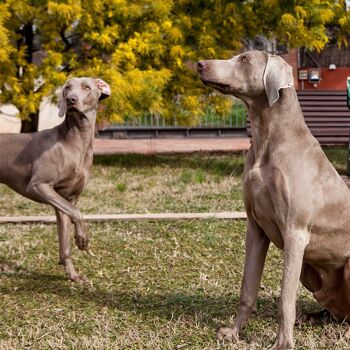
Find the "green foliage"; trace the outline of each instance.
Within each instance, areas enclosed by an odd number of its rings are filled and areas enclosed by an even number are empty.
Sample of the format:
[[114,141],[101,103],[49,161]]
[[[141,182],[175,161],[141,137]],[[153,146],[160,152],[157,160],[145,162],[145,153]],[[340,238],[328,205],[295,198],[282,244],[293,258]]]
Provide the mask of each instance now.
[[0,4],[0,72],[3,73],[3,69],[4,65],[8,64],[10,54],[12,50],[12,48],[9,43],[8,32],[8,30],[4,27],[4,23],[8,20],[9,16],[8,8],[6,4]]
[[294,1],[264,0],[251,2],[252,10],[256,16],[257,22],[253,26],[261,29],[259,30],[271,37],[276,38],[281,42],[286,44],[290,47],[297,47],[304,46],[311,50],[321,50],[328,41],[327,30],[327,25],[331,24],[337,9],[341,8],[343,13],[346,14],[344,1],[300,0]]
[[350,22],[344,1],[297,0],[293,1],[262,0],[256,1],[249,0],[233,2],[226,0],[87,0],[83,1],[69,0],[5,0],[0,6],[0,103],[14,103],[19,109],[22,117],[37,112],[43,96],[50,94],[70,76],[98,76],[111,84],[113,96],[103,104],[100,116],[121,123],[125,118],[136,117],[149,113],[171,119],[175,114],[179,124],[195,124],[208,108],[225,116],[232,108],[232,100],[217,95],[210,89],[205,88],[196,75],[194,62],[200,59],[219,57],[225,59],[241,49],[243,38],[252,38],[258,34],[262,34],[293,47],[304,46],[310,49],[321,50],[328,41],[327,27],[336,28],[331,32],[342,43],[346,43],[350,27]]

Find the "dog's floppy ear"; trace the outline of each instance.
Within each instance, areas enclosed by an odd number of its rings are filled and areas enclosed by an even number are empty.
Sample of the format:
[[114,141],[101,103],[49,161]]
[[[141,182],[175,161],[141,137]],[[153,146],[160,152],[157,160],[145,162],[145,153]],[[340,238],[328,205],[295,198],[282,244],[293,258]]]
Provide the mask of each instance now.
[[283,88],[288,88],[293,86],[294,82],[292,68],[289,64],[284,61],[280,56],[274,55],[269,54],[268,57],[263,79],[265,90],[268,100],[270,108],[279,98],[279,90]]
[[101,79],[94,79],[96,85],[100,91],[100,95],[99,100],[102,100],[110,96],[111,96],[111,91],[110,87],[106,82]]
[[59,111],[58,116],[62,118],[65,114],[66,113],[67,105],[66,100],[64,96],[64,85],[61,89],[61,91],[59,93],[58,101],[58,105]]

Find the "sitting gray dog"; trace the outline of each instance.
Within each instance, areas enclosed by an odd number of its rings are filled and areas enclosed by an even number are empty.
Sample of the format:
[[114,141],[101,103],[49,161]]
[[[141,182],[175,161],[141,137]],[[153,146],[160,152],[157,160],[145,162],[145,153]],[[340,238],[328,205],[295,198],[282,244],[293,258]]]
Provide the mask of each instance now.
[[59,262],[64,266],[69,279],[76,282],[85,282],[86,278],[76,272],[71,257],[70,229],[72,221],[75,227],[75,241],[79,249],[88,250],[88,238],[87,229],[84,224],[82,214],[76,206],[76,202],[86,185],[91,171],[93,156],[93,144],[96,115],[99,101],[111,95],[109,85],[100,79],[86,78],[73,78],[66,81],[63,87],[59,103],[59,117],[66,116],[64,122],[53,129],[27,134],[0,134],[0,181],[22,195],[34,201],[51,205],[55,208],[57,220],[59,243]]
[[[267,250],[271,241],[283,251],[284,260],[279,313],[279,328],[273,350],[293,348],[293,328],[296,317],[296,299],[299,278],[307,289],[311,291],[318,302],[338,321],[348,320],[350,312],[350,194],[346,185],[326,157],[319,144],[306,126],[293,84],[292,69],[281,57],[258,51],[251,51],[236,56],[229,60],[217,60],[199,61],[198,70],[203,83],[225,94],[234,95],[245,102],[252,127],[252,145],[247,155],[243,177],[244,200],[247,216],[246,256],[239,308],[234,324],[229,328],[223,328],[218,332],[219,339],[238,339],[240,330],[244,327],[255,306]],[[303,315],[302,321],[324,317],[325,312]]]

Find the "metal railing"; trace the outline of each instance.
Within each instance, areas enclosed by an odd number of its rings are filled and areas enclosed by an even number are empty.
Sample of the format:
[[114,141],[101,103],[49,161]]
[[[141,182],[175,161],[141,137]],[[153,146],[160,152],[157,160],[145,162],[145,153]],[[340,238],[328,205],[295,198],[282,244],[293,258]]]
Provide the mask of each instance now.
[[[223,128],[245,128],[247,123],[246,119],[246,109],[243,103],[239,100],[235,100],[231,113],[226,116],[221,116],[213,112],[209,111],[193,125],[189,126],[192,128],[216,128],[214,127]],[[179,122],[176,116],[172,117],[171,119],[167,119],[157,116],[148,114],[136,119],[134,118],[125,119],[123,123],[117,123],[113,124],[114,128],[120,127],[123,128],[156,128],[187,127],[183,123]]]

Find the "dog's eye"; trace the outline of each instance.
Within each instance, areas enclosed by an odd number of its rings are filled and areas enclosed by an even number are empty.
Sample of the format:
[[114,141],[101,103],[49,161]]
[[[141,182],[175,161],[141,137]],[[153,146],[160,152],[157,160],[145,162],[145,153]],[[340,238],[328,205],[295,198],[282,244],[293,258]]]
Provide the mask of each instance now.
[[248,62],[248,61],[247,57],[243,56],[241,57],[240,58],[240,62]]
[[91,89],[91,87],[90,86],[86,86],[83,88],[87,91],[90,91]]

